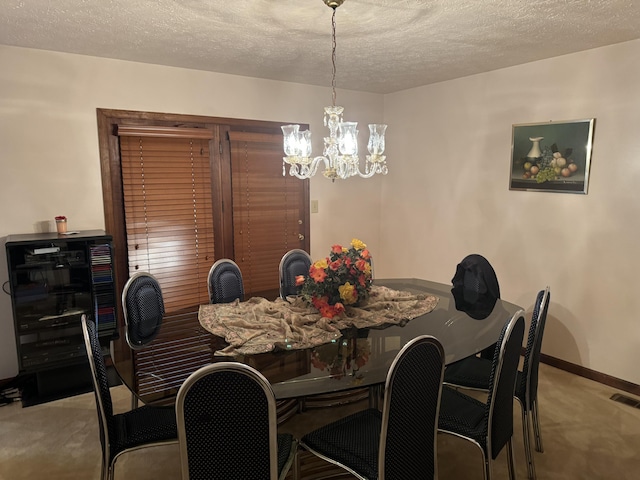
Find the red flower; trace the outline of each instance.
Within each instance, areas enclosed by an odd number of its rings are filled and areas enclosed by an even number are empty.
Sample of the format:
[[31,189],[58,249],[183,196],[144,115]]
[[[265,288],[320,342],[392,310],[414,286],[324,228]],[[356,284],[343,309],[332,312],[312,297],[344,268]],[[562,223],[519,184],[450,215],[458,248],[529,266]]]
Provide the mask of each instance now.
[[338,259],[329,263],[329,267],[332,271],[336,271],[341,267],[343,263],[341,259]]
[[336,244],[331,247],[331,252],[335,254],[341,254],[343,249],[342,245]]

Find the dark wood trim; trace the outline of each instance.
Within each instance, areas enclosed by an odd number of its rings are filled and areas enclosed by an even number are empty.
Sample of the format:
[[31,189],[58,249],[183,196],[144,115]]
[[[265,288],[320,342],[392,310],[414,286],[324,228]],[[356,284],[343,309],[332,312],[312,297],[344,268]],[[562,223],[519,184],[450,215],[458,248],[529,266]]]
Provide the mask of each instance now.
[[597,382],[635,395],[640,397],[640,385],[635,384],[585,367],[557,358],[545,354],[541,354],[541,362],[565,371]]

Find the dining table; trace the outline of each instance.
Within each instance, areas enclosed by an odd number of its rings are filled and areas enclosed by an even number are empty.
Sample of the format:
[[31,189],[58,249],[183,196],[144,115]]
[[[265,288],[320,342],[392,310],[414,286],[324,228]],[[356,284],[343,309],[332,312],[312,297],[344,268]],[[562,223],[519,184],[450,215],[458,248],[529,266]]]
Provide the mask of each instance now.
[[[380,308],[373,321],[366,305],[345,312],[345,318],[307,320],[304,328],[316,327],[314,322],[328,322],[320,332],[303,335],[304,342],[294,336],[296,328],[266,328],[262,333],[256,333],[238,343],[238,331],[231,319],[239,320],[246,323],[250,331],[260,319],[246,312],[255,304],[259,304],[262,310],[276,309],[280,324],[289,316],[288,309],[294,310],[296,315],[303,309],[298,298],[283,300],[249,299],[245,302],[237,301],[231,304],[201,305],[198,313],[200,346],[194,355],[200,355],[202,360],[191,368],[201,364],[224,361],[236,361],[248,364],[260,371],[270,382],[277,400],[300,399],[309,396],[335,393],[383,385],[392,362],[405,344],[417,336],[430,335],[438,339],[444,347],[446,365],[475,354],[495,344],[504,325],[521,307],[501,299],[497,300],[491,312],[483,318],[474,318],[457,308],[451,285],[417,278],[374,279],[372,291],[397,294]],[[158,377],[152,395],[140,395],[144,402],[152,398],[168,399],[175,396],[179,387],[176,382],[162,382],[162,372],[170,369],[163,363],[172,363],[171,356],[166,354],[146,364],[157,367],[157,374],[151,373],[151,377]],[[134,392],[140,392],[132,371],[120,375]],[[187,369],[173,378],[185,379],[191,372]],[[173,347],[176,355],[185,355],[177,343]],[[403,303],[397,312],[393,312],[397,298]],[[130,364],[119,362],[117,353],[114,362],[116,367]],[[272,330],[281,330],[285,333],[279,339]]]
[[[408,312],[388,323],[384,317],[382,322],[371,327],[363,326],[356,321],[354,325],[331,332],[316,345],[298,345],[286,338],[278,342],[267,342],[267,348],[272,347],[270,351],[242,353],[244,351],[218,352],[217,360],[224,359],[247,363],[262,372],[269,379],[278,400],[335,392],[384,384],[390,366],[398,353],[407,342],[420,335],[430,335],[435,337],[443,344],[446,365],[475,354],[496,343],[504,325],[521,307],[501,299],[497,300],[491,313],[483,319],[473,318],[463,311],[457,309],[450,285],[414,278],[397,278],[392,279],[376,279],[374,286],[381,287],[406,294],[409,300],[418,299],[408,308],[419,311],[417,317]],[[235,306],[201,306],[200,323],[206,330],[208,326],[204,319],[208,310],[227,312]],[[281,305],[288,305],[285,300],[276,300]],[[353,317],[358,317],[358,309],[354,309]],[[227,317],[221,319],[223,323],[230,321]],[[340,319],[337,324],[342,327]]]

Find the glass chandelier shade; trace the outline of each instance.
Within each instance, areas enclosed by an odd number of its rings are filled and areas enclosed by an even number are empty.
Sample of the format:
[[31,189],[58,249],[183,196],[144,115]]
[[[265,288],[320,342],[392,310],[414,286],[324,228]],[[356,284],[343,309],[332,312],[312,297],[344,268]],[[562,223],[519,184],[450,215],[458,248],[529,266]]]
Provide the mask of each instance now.
[[332,88],[333,104],[324,108],[324,124],[329,130],[329,136],[324,138],[323,156],[312,157],[311,134],[309,130],[301,131],[299,125],[288,125],[282,126],[284,144],[283,175],[286,175],[286,165],[289,164],[289,174],[300,179],[307,179],[315,175],[320,165],[324,165],[323,175],[333,181],[337,178],[344,179],[357,175],[361,177],[368,178],[376,174],[388,174],[385,154],[384,156],[386,124],[369,124],[369,131],[370,135],[367,147],[369,153],[366,157],[364,174],[360,169],[360,159],[358,155],[358,137],[357,122],[346,122],[342,120],[343,107],[335,105],[335,82],[336,70],[335,65],[336,33],[335,15],[337,7],[344,1],[322,0],[333,9],[332,22],[332,63],[333,67]]

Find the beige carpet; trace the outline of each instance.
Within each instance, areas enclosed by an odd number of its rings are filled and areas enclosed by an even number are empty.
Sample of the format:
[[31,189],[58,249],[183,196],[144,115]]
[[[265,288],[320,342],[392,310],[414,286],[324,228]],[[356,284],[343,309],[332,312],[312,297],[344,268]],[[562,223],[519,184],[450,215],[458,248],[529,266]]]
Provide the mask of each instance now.
[[[538,479],[597,479],[634,480],[640,478],[640,410],[611,400],[615,390],[542,364],[540,370],[540,412],[545,453],[535,453]],[[0,408],[0,480],[44,479],[51,480],[75,479],[90,480],[99,478],[100,448],[93,393],[26,408],[17,403]],[[177,445],[139,451],[122,458],[116,471],[116,479],[160,480],[181,478]],[[480,452],[468,442],[441,435],[439,439],[439,480],[482,479]],[[282,428],[300,435],[348,411],[367,406],[361,404],[337,409],[310,410],[286,423]],[[517,474],[520,479],[526,478],[518,404],[514,404],[516,416],[515,449]],[[117,411],[127,410],[131,398],[123,386],[111,389]],[[506,455],[503,451],[494,463],[494,478],[507,480]],[[307,480],[311,475],[302,475]]]

